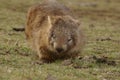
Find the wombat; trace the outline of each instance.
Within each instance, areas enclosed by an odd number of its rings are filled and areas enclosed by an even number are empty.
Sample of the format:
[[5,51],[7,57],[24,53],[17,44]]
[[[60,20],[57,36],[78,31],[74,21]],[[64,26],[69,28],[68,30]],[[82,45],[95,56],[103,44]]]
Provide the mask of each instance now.
[[28,10],[27,23],[26,22],[25,32],[27,39],[28,40],[30,44],[32,49],[36,51],[40,59],[44,61],[53,61],[57,59],[62,59],[73,58],[77,56],[81,51],[84,45],[85,39],[84,41],[84,36],[80,27],[80,26],[79,22],[75,19],[73,17],[71,14],[71,11],[65,5],[61,4],[54,0],[46,0],[40,4],[36,5],[35,5]]

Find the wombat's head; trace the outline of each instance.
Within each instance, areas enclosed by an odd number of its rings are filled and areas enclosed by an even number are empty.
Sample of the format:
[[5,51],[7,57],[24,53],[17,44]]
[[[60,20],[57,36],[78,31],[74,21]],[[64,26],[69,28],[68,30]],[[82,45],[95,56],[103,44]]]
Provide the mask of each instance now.
[[73,48],[76,44],[77,40],[77,34],[78,36],[77,32],[77,29],[78,25],[72,20],[67,17],[60,17],[59,19],[59,17],[55,19],[56,20],[52,22],[50,30],[49,38],[48,42],[49,40],[49,44],[53,51],[57,52],[58,53],[62,53],[67,52]]

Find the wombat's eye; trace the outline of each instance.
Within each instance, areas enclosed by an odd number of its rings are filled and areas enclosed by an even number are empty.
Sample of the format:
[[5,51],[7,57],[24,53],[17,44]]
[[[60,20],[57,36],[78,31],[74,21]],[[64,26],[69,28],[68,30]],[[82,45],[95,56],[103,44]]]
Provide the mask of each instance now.
[[69,42],[71,43],[72,42],[72,38],[69,38],[68,41]]
[[56,38],[56,37],[53,33],[51,36],[52,38]]

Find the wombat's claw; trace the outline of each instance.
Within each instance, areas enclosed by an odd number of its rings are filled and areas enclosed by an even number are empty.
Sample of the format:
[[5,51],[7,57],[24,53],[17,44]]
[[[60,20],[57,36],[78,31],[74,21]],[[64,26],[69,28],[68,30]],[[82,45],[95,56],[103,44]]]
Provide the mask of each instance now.
[[40,61],[35,61],[36,64],[43,65],[45,63],[43,61],[39,60]]

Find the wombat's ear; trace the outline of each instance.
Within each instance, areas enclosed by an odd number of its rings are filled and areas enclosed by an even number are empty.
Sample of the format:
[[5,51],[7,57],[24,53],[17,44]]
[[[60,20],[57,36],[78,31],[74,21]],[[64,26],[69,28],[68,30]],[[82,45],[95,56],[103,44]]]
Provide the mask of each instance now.
[[73,20],[76,24],[80,26],[80,24],[79,20],[73,19]]
[[74,22],[79,26],[80,26],[79,20],[77,20],[68,15],[69,16],[65,16]]
[[80,23],[80,22],[77,22],[78,26],[82,25]]
[[52,26],[59,17],[60,16],[48,16],[48,23]]

